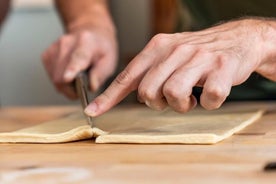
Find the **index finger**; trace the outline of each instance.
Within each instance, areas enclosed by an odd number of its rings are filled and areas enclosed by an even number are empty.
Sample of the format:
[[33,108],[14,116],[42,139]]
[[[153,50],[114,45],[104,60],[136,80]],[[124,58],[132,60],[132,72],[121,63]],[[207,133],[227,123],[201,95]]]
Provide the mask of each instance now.
[[[140,82],[150,66],[150,62],[145,59],[141,60],[143,59],[140,58],[144,56],[138,55],[115,79],[105,91],[97,97],[89,104],[85,110],[85,113],[90,116],[97,116],[107,111],[117,104],[128,95],[128,94],[137,89]],[[144,62],[139,62],[139,61],[143,61]]]
[[154,37],[146,46],[141,53],[136,56],[128,65],[116,78],[106,90],[89,104],[85,110],[86,114],[94,117],[102,114],[117,104],[123,99],[131,92],[137,89],[141,81],[146,73],[150,68],[155,63],[162,60],[162,59],[167,58],[169,54],[173,51],[174,47],[172,47],[172,43],[176,43],[178,41],[173,40],[166,35],[161,34]]

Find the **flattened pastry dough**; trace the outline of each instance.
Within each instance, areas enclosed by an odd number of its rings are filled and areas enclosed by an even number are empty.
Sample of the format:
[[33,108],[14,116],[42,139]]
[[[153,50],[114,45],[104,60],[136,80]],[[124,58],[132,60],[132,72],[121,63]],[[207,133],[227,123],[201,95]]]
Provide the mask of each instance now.
[[93,120],[96,128],[91,128],[87,125],[86,121],[81,112],[74,114],[64,118],[48,122],[31,127],[8,133],[0,133],[0,142],[18,142],[41,143],[57,143],[74,141],[96,137],[96,143],[171,143],[194,144],[214,144],[228,137],[252,123],[262,115],[263,111],[253,110],[246,110],[234,112],[221,110],[217,111],[210,111],[196,110],[186,114],[182,114],[176,113],[169,109],[161,112],[151,110],[145,107],[138,107],[134,108],[117,108]]
[[58,143],[76,141],[90,138],[93,136],[93,132],[89,125],[88,126],[86,122],[81,113],[77,113],[66,117],[51,121],[40,124],[27,128],[22,129],[12,132],[8,132],[0,133],[0,143],[6,143],[4,142],[13,143]]

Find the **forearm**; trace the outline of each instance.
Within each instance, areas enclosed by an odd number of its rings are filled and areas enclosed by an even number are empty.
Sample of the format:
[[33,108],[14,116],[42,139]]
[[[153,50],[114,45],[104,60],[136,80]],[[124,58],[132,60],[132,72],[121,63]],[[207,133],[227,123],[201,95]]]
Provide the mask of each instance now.
[[113,32],[115,31],[115,27],[113,24],[112,19],[109,12],[107,2],[106,0],[55,0],[56,6],[57,9],[60,15],[64,25],[66,31],[72,31],[77,30],[83,28],[99,27]]
[[8,14],[10,6],[10,0],[1,0],[0,3],[0,29],[5,19],[7,14]]

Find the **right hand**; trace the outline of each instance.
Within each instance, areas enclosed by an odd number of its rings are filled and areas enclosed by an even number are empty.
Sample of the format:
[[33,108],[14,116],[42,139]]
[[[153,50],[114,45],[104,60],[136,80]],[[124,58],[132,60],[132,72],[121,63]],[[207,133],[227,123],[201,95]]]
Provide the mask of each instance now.
[[115,70],[117,62],[117,42],[115,33],[109,30],[103,29],[92,28],[86,29],[79,29],[68,33],[62,36],[45,51],[42,56],[43,63],[51,80],[54,84],[56,89],[71,99],[76,99],[77,95],[71,83],[79,72],[87,69],[91,67],[89,73],[90,89],[94,91],[98,90],[101,85],[112,75]]
[[160,34],[154,37],[140,53],[136,56],[103,93],[93,100],[85,110],[85,113],[94,117],[102,114],[117,104],[131,92],[137,89],[139,101],[156,110],[161,110],[169,106],[177,112],[184,113],[194,108],[197,102],[192,93],[193,87],[198,86],[203,88],[200,98],[200,103],[205,109],[212,110],[220,107],[230,93],[231,87],[242,83],[255,71],[272,80],[276,80],[275,44],[275,33],[274,29],[271,25],[276,25],[276,21],[271,21],[259,19],[243,19],[226,23],[200,31],[194,32],[187,32],[171,34]]

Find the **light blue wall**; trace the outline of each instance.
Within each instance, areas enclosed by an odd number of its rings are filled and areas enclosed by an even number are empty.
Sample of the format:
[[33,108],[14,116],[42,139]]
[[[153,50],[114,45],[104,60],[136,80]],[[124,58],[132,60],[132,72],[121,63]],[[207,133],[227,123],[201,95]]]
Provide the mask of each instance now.
[[40,55],[48,46],[62,34],[62,29],[55,11],[49,7],[49,8],[13,10],[10,15],[2,31],[3,31],[0,38],[0,101],[1,105],[36,105],[69,103],[69,101],[55,91],[52,85],[49,81],[41,62]]

